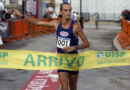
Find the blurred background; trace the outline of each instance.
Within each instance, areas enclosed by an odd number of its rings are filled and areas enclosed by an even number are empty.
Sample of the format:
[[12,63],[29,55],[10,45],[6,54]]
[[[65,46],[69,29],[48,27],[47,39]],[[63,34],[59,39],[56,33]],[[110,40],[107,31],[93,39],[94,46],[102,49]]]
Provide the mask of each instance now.
[[[42,18],[47,12],[47,8],[50,7],[54,8],[52,9],[57,13],[55,14],[59,14],[59,8],[61,3],[63,2],[67,2],[71,4],[72,6],[72,12],[75,11],[80,13],[82,12],[84,14],[85,18],[86,22],[87,21],[91,20],[93,13],[98,12],[100,17],[100,20],[115,21],[119,21],[120,19],[120,15],[122,10],[129,9],[130,7],[129,3],[130,1],[128,0],[0,0],[0,3],[1,1],[6,9],[13,8],[15,8],[21,11],[24,10],[24,12],[29,11],[29,12],[33,12],[33,14],[37,14],[38,19],[39,18]],[[32,7],[33,5],[33,9]]]

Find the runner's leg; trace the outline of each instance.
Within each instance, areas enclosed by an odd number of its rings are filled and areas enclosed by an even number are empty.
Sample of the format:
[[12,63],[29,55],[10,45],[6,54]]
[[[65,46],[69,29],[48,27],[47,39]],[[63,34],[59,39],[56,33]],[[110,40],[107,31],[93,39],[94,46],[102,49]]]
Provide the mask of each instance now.
[[77,90],[77,84],[78,78],[78,74],[70,74],[69,77],[69,84],[70,90]]
[[58,73],[61,85],[62,89],[63,90],[70,90],[68,89],[68,85],[69,73],[67,72],[60,72]]

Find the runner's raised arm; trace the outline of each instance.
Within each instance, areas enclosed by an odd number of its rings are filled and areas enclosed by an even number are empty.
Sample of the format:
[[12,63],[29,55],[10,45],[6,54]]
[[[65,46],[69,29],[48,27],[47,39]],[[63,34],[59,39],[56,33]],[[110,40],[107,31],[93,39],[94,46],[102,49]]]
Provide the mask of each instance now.
[[47,26],[56,28],[58,24],[58,21],[52,20],[54,21],[47,22],[38,20],[38,19],[27,16],[25,16],[18,11],[19,10],[14,10],[15,17],[16,16],[26,20],[31,23],[34,24],[43,26]]

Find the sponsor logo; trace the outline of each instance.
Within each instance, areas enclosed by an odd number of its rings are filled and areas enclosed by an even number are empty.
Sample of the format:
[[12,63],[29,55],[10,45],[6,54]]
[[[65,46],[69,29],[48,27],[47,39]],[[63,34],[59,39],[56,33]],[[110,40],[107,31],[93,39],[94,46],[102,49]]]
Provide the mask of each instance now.
[[70,34],[67,32],[63,31],[59,33],[61,34],[60,35],[64,37],[66,37]]
[[126,62],[126,59],[124,57],[126,54],[126,52],[122,51],[121,52],[115,51],[104,51],[106,52],[102,51],[100,51],[96,54],[97,58],[97,64],[100,65],[106,64],[110,64],[114,63],[112,64],[118,63],[122,63]]
[[122,52],[109,51],[104,52],[100,51],[96,54],[98,56],[96,57],[100,59],[103,58],[119,58],[123,57],[126,53],[122,51]]
[[7,56],[8,58],[8,52],[0,52],[0,65],[7,65],[8,63]]
[[95,55],[97,55],[97,59],[98,57],[99,59],[104,57],[104,53],[103,52],[99,52]]

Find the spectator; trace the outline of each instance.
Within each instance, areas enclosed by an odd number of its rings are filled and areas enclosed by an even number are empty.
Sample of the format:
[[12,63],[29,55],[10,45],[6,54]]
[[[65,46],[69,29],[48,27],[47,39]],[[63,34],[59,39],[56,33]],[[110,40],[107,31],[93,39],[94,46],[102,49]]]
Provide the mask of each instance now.
[[[4,46],[3,45],[2,37],[0,33],[0,47]],[[2,27],[0,25],[0,31]]]
[[52,19],[52,15],[53,17],[52,12],[47,12],[43,17],[43,18],[47,18],[50,22]]
[[28,16],[29,16],[29,12],[27,11],[25,11],[25,15]]
[[62,13],[61,15],[60,11],[58,17],[61,18],[62,18]]
[[80,15],[80,24],[83,30],[84,26],[84,20],[85,22],[84,17],[82,12]]
[[122,20],[124,17],[123,18],[125,11],[122,11],[120,15],[120,21],[119,21],[121,24],[121,29],[122,27]]
[[29,12],[28,16],[31,17],[35,17],[32,12]]
[[4,21],[6,20],[5,15],[6,15],[6,11],[4,9],[1,14],[1,20]]
[[73,22],[77,22],[77,15],[75,11],[73,13],[72,19],[73,17]]
[[0,47],[4,46],[3,45],[3,42],[1,36],[0,37]]
[[[9,30],[8,25],[8,21],[9,21],[13,20],[11,19],[14,18],[12,14],[12,10],[10,10],[6,13],[5,9],[3,12],[2,10],[2,14],[0,24],[0,37],[1,39],[9,37]],[[1,43],[3,42],[1,41],[0,41]]]
[[1,21],[0,24],[0,35],[2,39],[8,37],[9,33],[8,32],[8,22],[4,21]]
[[0,17],[2,14],[3,9],[4,11],[4,6],[2,2],[0,2]]
[[95,23],[96,29],[99,29],[99,24],[98,26],[99,19],[99,15],[96,11],[96,13],[93,14],[95,15],[93,15]]
[[77,23],[80,23],[79,18],[80,20],[80,16],[78,12],[76,12],[77,16]]
[[8,36],[8,23],[6,23],[2,21],[0,21],[0,47],[4,46],[3,45],[3,43],[2,39]]
[[124,19],[130,21],[130,10],[126,9],[122,11],[120,16],[120,20]]
[[52,20],[53,16],[53,8],[52,7],[48,7],[48,10],[43,17],[43,18],[47,18],[50,22]]
[[57,18],[58,16],[54,10],[53,13],[52,18]]
[[128,19],[130,22],[130,11],[128,11]]
[[124,19],[128,20],[129,15],[128,14],[128,10],[126,8],[124,15],[123,14]]
[[1,19],[2,21],[13,20],[15,19],[15,16],[13,14],[13,10],[8,10],[7,12],[4,10],[3,9]]

